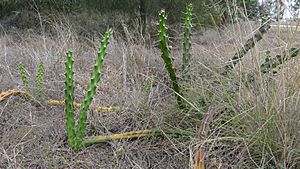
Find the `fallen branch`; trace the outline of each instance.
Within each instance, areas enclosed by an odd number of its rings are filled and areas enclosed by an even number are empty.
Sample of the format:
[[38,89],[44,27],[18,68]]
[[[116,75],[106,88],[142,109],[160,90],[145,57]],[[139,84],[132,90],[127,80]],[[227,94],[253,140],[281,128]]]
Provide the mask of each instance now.
[[[18,89],[15,89],[6,91],[0,93],[0,102],[4,100],[9,96],[15,94],[22,94],[26,97],[29,98],[33,98],[28,92]],[[115,107],[109,106],[110,107],[103,106],[99,106],[91,105],[90,108],[91,109],[99,111],[113,111],[121,109],[119,107]],[[64,101],[60,100],[48,100],[44,102],[51,105],[63,105],[64,107]],[[74,106],[78,108],[80,108],[81,104],[74,102]]]
[[87,139],[82,142],[82,145],[86,147],[95,144],[104,143],[113,140],[132,139],[143,137],[157,136],[156,137],[162,136],[181,137],[189,137],[194,135],[194,133],[181,130],[165,129],[166,130],[158,129],[153,129],[151,130],[142,130],[134,131],[118,134],[116,134],[108,136],[94,136]]
[[27,97],[30,98],[32,98],[32,96],[28,93],[25,91],[23,91],[19,89],[15,89],[6,91],[0,93],[0,102],[4,100],[9,96],[15,94],[22,94]]
[[[89,108],[94,110],[103,111],[113,111],[121,109],[119,107],[115,107],[109,106],[110,107],[100,106],[90,105],[90,107]],[[52,105],[64,105],[64,101],[62,100],[47,100],[46,103]],[[73,103],[75,107],[80,108],[81,104],[76,102]]]

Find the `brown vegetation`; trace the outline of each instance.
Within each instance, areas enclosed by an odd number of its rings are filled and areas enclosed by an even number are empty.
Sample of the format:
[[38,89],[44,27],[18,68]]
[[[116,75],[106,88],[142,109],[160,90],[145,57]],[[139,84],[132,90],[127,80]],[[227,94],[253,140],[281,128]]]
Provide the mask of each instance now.
[[[103,136],[130,131],[168,127],[178,128],[196,133],[205,128],[205,133],[196,137],[184,138],[174,138],[170,136],[160,137],[148,137],[129,140],[109,141],[108,143],[95,145],[74,153],[67,144],[64,112],[63,107],[41,103],[37,104],[17,95],[13,95],[0,102],[0,168],[141,168],[194,168],[193,152],[200,156],[195,158],[201,161],[203,155],[206,168],[245,168],[272,167],[299,168],[299,143],[300,136],[298,131],[300,118],[298,102],[299,88],[299,67],[298,56],[284,64],[277,75],[261,75],[259,69],[264,60],[264,52],[269,49],[272,55],[284,52],[300,40],[299,32],[276,31],[270,30],[254,48],[249,51],[242,61],[236,65],[231,77],[224,77],[220,75],[228,61],[252,35],[259,25],[249,22],[245,22],[225,27],[219,32],[213,29],[193,35],[191,55],[191,81],[189,85],[184,85],[185,96],[191,109],[187,114],[182,113],[177,107],[169,79],[158,49],[153,43],[155,39],[145,40],[136,36],[136,32],[127,31],[125,40],[118,32],[114,34],[109,46],[101,83],[98,88],[93,103],[95,105],[123,107],[120,110],[99,112],[91,109],[88,116],[87,136],[101,135]],[[40,59],[44,62],[45,69],[43,85],[46,90],[46,99],[63,99],[64,85],[64,68],[65,52],[69,49],[75,50],[75,94],[76,102],[82,101],[97,50],[100,37],[84,40],[70,26],[57,24],[52,26],[56,29],[55,35],[39,34],[32,32],[2,32],[0,40],[0,91],[22,88],[18,65],[22,61],[28,70],[29,81],[33,82]],[[175,69],[180,72],[182,55],[181,43],[174,42],[172,53]],[[244,80],[244,74],[253,74],[254,82]],[[222,105],[220,111],[210,114],[216,105]],[[194,147],[201,147],[201,152]]]

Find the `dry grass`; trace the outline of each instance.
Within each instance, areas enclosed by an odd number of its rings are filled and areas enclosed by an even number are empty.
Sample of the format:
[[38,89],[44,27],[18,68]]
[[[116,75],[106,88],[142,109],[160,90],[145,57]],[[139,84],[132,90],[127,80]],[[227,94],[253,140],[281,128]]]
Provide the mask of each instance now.
[[[170,144],[153,139],[141,139],[129,142],[125,140],[120,142],[111,142],[107,144],[94,146],[76,154],[72,153],[66,142],[65,124],[63,107],[44,105],[37,105],[17,96],[13,96],[1,103],[1,157],[0,168],[6,167],[45,168],[135,168],[143,168],[169,166],[179,167],[177,162],[182,161],[182,166],[188,165],[188,161],[182,159],[188,159],[188,155]],[[103,74],[103,80],[97,91],[94,101],[95,105],[113,106],[113,105],[125,107],[123,111],[111,112],[101,112],[93,111],[89,113],[88,136],[105,135],[143,129],[150,129],[154,127],[161,126],[162,122],[163,107],[168,104],[173,96],[169,88],[164,83],[163,79],[167,79],[166,73],[164,73],[163,64],[160,60],[159,49],[147,48],[145,44],[132,44],[115,37],[111,40]],[[86,84],[90,77],[90,69],[92,68],[100,37],[96,38],[91,43],[95,46],[90,46],[80,43],[76,35],[69,29],[61,28],[57,37],[42,36],[31,33],[19,35],[11,33],[1,36],[1,46],[4,50],[1,54],[1,76],[1,91],[19,87],[21,82],[17,67],[20,62],[24,63],[28,71],[29,81],[34,82],[38,60],[43,60],[45,64],[45,73],[43,86],[47,89],[46,99],[63,99],[64,75],[64,61],[65,51],[73,48],[75,55],[75,76],[76,86],[75,97],[81,102],[86,90]]]
[[[63,107],[29,102],[21,96],[12,96],[0,103],[0,168],[176,168],[180,169],[192,167],[192,154],[196,146],[202,146],[205,151],[206,168],[267,168],[272,167],[295,168],[299,167],[299,126],[300,116],[298,103],[299,91],[299,69],[297,57],[284,65],[283,71],[274,77],[263,76],[257,73],[264,58],[262,53],[268,49],[274,54],[281,54],[283,50],[300,40],[299,31],[293,34],[271,30],[259,44],[249,52],[243,61],[235,67],[233,77],[221,77],[222,68],[225,64],[251,35],[258,26],[250,22],[226,27],[220,32],[209,30],[200,35],[194,34],[191,55],[192,62],[191,67],[192,80],[185,92],[186,98],[194,108],[185,116],[178,109],[170,86],[170,82],[158,49],[153,44],[136,37],[129,31],[125,40],[115,33],[109,45],[101,83],[98,88],[93,104],[105,106],[123,106],[122,110],[111,112],[90,111],[88,116],[87,136],[107,135],[129,131],[169,126],[199,132],[203,115],[213,106],[221,106],[221,111],[216,113],[209,125],[205,139],[193,138],[141,138],[134,140],[111,141],[105,144],[94,145],[75,154],[67,144]],[[69,49],[74,50],[76,87],[75,96],[77,103],[82,101],[97,50],[100,37],[83,42],[73,29],[66,25],[55,25],[56,35],[38,34],[31,32],[2,32],[0,42],[0,91],[22,87],[18,67],[21,61],[28,69],[29,81],[33,84],[39,61],[43,59],[45,66],[45,73],[43,85],[46,89],[46,99],[63,99],[64,85],[64,68],[65,52]],[[178,73],[181,66],[181,44],[174,44],[172,55]],[[253,73],[256,81],[250,84],[243,82],[242,73]]]

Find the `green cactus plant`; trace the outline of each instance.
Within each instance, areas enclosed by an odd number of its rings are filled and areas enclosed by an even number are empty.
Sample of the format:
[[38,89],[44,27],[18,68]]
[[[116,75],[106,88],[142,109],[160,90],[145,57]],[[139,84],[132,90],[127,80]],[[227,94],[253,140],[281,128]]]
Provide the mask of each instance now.
[[[36,78],[36,87],[35,96],[36,98],[41,96],[42,87],[42,83],[44,71],[44,66],[43,62],[40,62],[38,66],[38,70]],[[26,74],[26,70],[24,64],[20,63],[19,65],[19,69],[21,76],[23,84],[25,87],[25,89],[29,96],[30,95],[31,95],[33,91],[30,91],[28,78]],[[34,97],[30,98],[31,99]]]
[[250,50],[256,45],[256,43],[263,39],[263,35],[266,34],[271,27],[270,24],[271,20],[265,21],[264,19],[263,22],[260,28],[259,28],[257,33],[255,33],[254,37],[249,38],[243,46],[242,48],[237,51],[234,55],[227,63],[228,63],[225,67],[224,71],[221,74],[225,76],[228,75],[234,67],[248,52]]
[[183,96],[181,92],[180,88],[178,84],[176,75],[175,70],[173,67],[172,61],[170,55],[169,47],[168,46],[167,27],[166,22],[167,18],[164,10],[161,10],[159,14],[159,47],[162,53],[162,56],[161,56],[165,64],[165,68],[166,68],[169,74],[169,76],[172,82],[173,88],[173,89],[175,92],[177,103],[180,109],[185,110],[186,110],[185,102],[184,101],[182,97]]
[[112,30],[108,30],[105,34],[104,38],[101,42],[97,58],[96,59],[96,63],[92,72],[92,76],[89,84],[88,85],[88,90],[84,98],[83,102],[80,106],[80,110],[78,124],[76,131],[75,123],[74,102],[74,79],[73,64],[74,62],[72,56],[72,52],[68,51],[66,55],[67,59],[65,64],[66,68],[65,78],[65,102],[64,100],[66,119],[66,124],[67,132],[69,143],[74,150],[79,150],[82,146],[82,142],[85,135],[86,122],[87,118],[87,112],[90,107],[91,103],[96,92],[97,85],[100,81],[101,77],[101,71],[103,67],[103,61],[106,54],[106,48],[109,42],[110,35],[112,34]]
[[182,69],[183,79],[187,81],[188,79],[188,70],[190,62],[190,54],[191,42],[191,38],[192,20],[192,12],[193,8],[192,4],[189,4],[186,9],[185,15],[184,32],[183,50],[183,56]]
[[[95,65],[91,74],[91,79],[88,85],[88,90],[84,97],[84,101],[80,104],[74,101],[74,74],[73,67],[74,63],[73,58],[73,54],[70,50],[66,53],[65,72],[65,86],[64,101],[56,100],[49,100],[45,102],[54,105],[59,105],[63,104],[65,108],[67,134],[68,138],[68,142],[72,149],[77,150],[83,147],[98,143],[106,142],[111,140],[128,139],[150,136],[162,136],[166,135],[182,138],[187,138],[196,133],[187,132],[182,130],[164,129],[165,130],[159,129],[143,130],[127,132],[119,134],[115,134],[108,136],[96,136],[84,139],[87,119],[87,112],[89,109],[102,110],[115,110],[117,107],[97,107],[91,104],[96,91],[97,85],[101,79],[101,73],[103,66],[103,62],[106,55],[106,48],[109,42],[109,39],[112,33],[112,30],[108,30],[105,34],[103,39],[101,42]],[[162,52],[162,57],[165,63],[166,68],[172,81],[174,91],[175,91],[177,101],[180,108],[185,110],[185,106],[177,80],[175,71],[173,67],[168,46],[166,19],[165,13],[163,10],[160,14],[160,29],[159,33],[160,37],[160,42],[159,46]],[[36,79],[36,85],[37,91],[35,92],[39,95],[41,91],[41,84],[43,79],[44,69],[44,65],[41,61],[38,68],[38,73]],[[20,70],[24,84],[28,87],[28,82],[25,69],[23,64],[20,65]],[[8,92],[0,93],[0,101],[5,99],[9,95],[15,93],[20,93],[23,91],[12,91]],[[76,128],[75,111],[75,107],[80,108],[78,123]]]
[[65,104],[66,126],[68,138],[68,141],[72,148],[75,149],[75,135],[76,137],[75,128],[75,124],[74,105],[73,106],[74,98],[74,80],[73,76],[74,76],[73,68],[73,64],[74,62],[72,57],[72,53],[73,52],[69,51],[66,53],[66,57],[65,68],[66,66],[65,77],[65,100],[64,104]]
[[43,62],[40,62],[38,66],[38,70],[36,80],[36,97],[40,97],[41,95],[42,87],[42,83],[44,71],[44,66]]
[[264,74],[269,73],[271,70],[273,73],[277,73],[275,69],[280,65],[282,64],[289,59],[293,58],[297,56],[299,52],[299,47],[294,47],[290,49],[288,53],[285,52],[281,55],[277,55],[273,58],[271,58],[270,53],[270,51],[267,51],[265,54],[265,61],[261,66],[261,72]]
[[19,69],[21,76],[23,84],[25,87],[26,91],[30,93],[29,88],[29,84],[27,76],[26,71],[24,64],[20,63],[19,65]]

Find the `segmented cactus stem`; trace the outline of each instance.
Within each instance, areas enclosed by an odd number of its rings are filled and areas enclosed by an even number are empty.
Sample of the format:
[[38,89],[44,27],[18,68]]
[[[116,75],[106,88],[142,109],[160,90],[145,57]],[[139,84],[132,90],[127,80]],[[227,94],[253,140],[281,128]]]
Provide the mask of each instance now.
[[247,40],[245,44],[244,44],[242,48],[237,51],[232,58],[232,59],[229,60],[227,66],[226,64],[225,69],[222,74],[223,75],[227,76],[238,62],[246,55],[248,51],[252,49],[256,44],[258,42],[263,39],[263,35],[266,34],[271,27],[270,24],[271,20],[264,22],[266,20],[263,20],[263,22],[261,26],[258,30],[258,31],[254,36]]
[[23,84],[25,87],[26,91],[30,93],[29,88],[29,84],[28,79],[26,73],[25,67],[24,64],[20,63],[22,64],[19,64],[19,69],[21,76]]
[[75,124],[74,105],[73,106],[74,98],[74,77],[73,66],[74,62],[72,56],[72,52],[70,51],[69,50],[66,54],[66,60],[65,65],[66,69],[65,78],[65,103],[64,101],[65,106],[66,124],[67,133],[68,137],[68,141],[72,148],[75,148],[75,134],[76,136],[75,129]]
[[38,71],[36,81],[36,95],[37,97],[41,96],[42,84],[43,77],[44,71],[44,66],[43,62],[40,62],[39,66],[38,64]]
[[173,87],[173,89],[175,92],[177,103],[180,109],[185,110],[186,108],[184,101],[182,98],[183,95],[182,94],[180,90],[180,88],[177,81],[175,70],[174,70],[170,56],[170,54],[168,45],[167,28],[168,30],[166,23],[167,18],[164,10],[161,10],[159,14],[159,47],[162,53],[162,57],[165,63],[165,66],[169,74],[170,79],[171,79]]
[[286,61],[297,56],[299,52],[299,47],[294,47],[290,49],[289,52],[285,52],[281,55],[277,55],[273,58],[271,58],[270,53],[270,51],[267,51],[265,55],[266,55],[266,57],[265,61],[261,66],[261,72],[264,74],[270,73],[271,72],[276,73],[275,69],[280,65],[281,65]]
[[83,103],[81,105],[81,111],[79,115],[78,128],[76,132],[76,136],[77,142],[75,147],[78,149],[81,147],[81,143],[84,136],[85,136],[85,132],[87,116],[87,112],[95,94],[97,85],[100,81],[101,77],[101,71],[103,67],[103,61],[106,55],[106,48],[109,42],[110,35],[112,34],[112,30],[108,30],[105,34],[103,39],[101,42],[98,54],[95,65],[92,72],[91,79],[88,85],[88,90],[86,94],[85,95]]
[[187,81],[188,79],[188,71],[190,64],[190,54],[191,42],[191,38],[192,20],[192,8],[193,10],[192,4],[189,4],[186,9],[185,15],[184,32],[183,50],[183,60],[182,67],[183,75],[183,79]]

